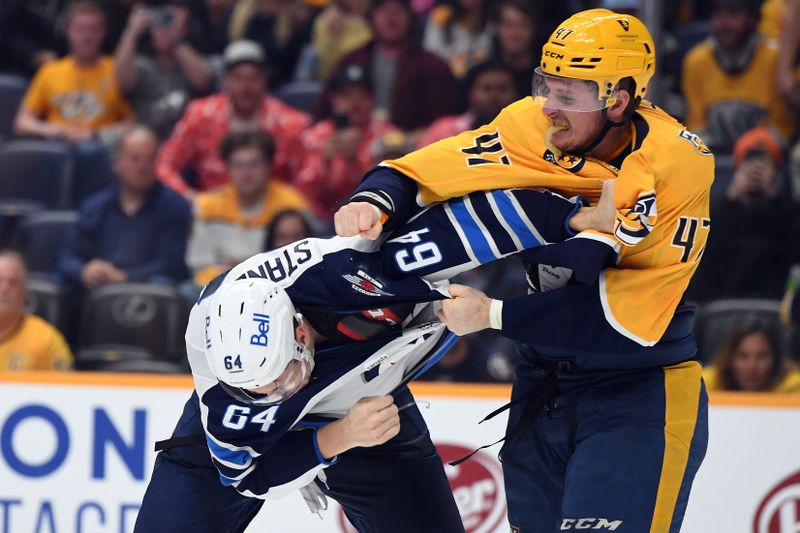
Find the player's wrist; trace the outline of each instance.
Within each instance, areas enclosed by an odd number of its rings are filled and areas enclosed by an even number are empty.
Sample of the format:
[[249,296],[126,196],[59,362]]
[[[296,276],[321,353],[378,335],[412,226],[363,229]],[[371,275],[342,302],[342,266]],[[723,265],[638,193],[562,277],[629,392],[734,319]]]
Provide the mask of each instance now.
[[580,207],[568,220],[568,226],[570,230],[576,234],[591,228],[592,224],[592,214],[595,209],[594,207]]
[[318,451],[324,460],[330,461],[340,454],[355,446],[348,442],[347,433],[344,429],[343,418],[329,424],[319,429],[316,434]]

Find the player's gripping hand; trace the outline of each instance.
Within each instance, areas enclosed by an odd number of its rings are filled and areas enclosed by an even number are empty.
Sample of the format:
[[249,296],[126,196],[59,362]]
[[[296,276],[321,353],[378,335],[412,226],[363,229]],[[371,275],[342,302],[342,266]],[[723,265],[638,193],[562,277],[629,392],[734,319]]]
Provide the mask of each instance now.
[[491,324],[489,315],[492,300],[485,294],[479,290],[463,285],[453,284],[449,286],[449,291],[452,298],[442,302],[442,309],[436,313],[438,317],[453,333],[461,336],[488,328]]
[[399,411],[391,395],[376,397],[365,397],[358,401],[343,418],[324,427],[318,431],[317,439],[320,452],[324,457],[329,459],[354,447],[370,447],[383,444],[398,434],[400,429]]
[[602,187],[602,193],[600,199],[595,207],[581,207],[576,214],[569,219],[569,225],[572,230],[577,233],[587,230],[595,230],[610,234],[614,232],[617,210],[614,200],[614,194],[615,180],[611,179],[603,182]]
[[381,212],[376,206],[366,202],[352,202],[343,206],[335,213],[334,218],[335,231],[338,236],[349,237],[359,235],[363,238],[373,240],[377,239],[380,235],[383,228]]

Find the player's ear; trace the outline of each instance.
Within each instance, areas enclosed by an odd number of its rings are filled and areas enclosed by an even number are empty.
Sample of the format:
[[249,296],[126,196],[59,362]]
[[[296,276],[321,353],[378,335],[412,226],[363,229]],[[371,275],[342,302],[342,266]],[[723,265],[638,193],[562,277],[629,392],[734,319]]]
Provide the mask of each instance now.
[[302,315],[299,314],[296,316],[301,318],[295,318],[295,330],[294,328],[295,339],[297,342],[305,346],[310,347],[311,337],[311,332],[306,322],[302,319]]
[[616,102],[607,109],[608,118],[613,122],[622,122],[625,118],[625,113],[631,100],[631,95],[626,89],[617,90],[616,97]]

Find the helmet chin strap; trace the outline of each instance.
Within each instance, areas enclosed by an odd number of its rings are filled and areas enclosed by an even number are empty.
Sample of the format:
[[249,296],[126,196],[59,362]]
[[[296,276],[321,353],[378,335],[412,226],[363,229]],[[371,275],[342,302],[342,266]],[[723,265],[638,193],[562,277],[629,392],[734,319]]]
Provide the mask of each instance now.
[[573,153],[576,155],[583,157],[589,152],[598,146],[605,138],[612,128],[623,126],[627,124],[627,117],[621,122],[614,122],[608,119],[607,108],[603,108],[602,112],[604,120],[604,124],[600,131],[596,136],[593,141]]

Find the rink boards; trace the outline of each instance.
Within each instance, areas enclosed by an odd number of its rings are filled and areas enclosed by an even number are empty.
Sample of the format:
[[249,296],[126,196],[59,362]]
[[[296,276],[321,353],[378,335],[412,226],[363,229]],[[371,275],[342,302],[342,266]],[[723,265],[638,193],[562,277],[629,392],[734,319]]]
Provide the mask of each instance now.
[[[76,373],[72,374],[0,374],[0,533],[131,533],[138,507],[154,462],[153,441],[168,437],[190,392],[191,380],[187,377]],[[709,452],[695,483],[683,533],[795,533],[800,530],[800,397],[720,393],[711,395]],[[479,419],[508,400],[509,387],[501,385],[416,384],[413,388],[417,399],[429,405],[420,407],[429,424],[432,436],[445,460],[453,459],[502,436],[505,421],[500,417],[478,426]],[[447,471],[467,532],[507,532],[501,470],[496,447],[479,453],[475,459]],[[321,519],[309,513],[298,494],[267,503],[248,531],[291,533],[351,531],[334,501]]]

